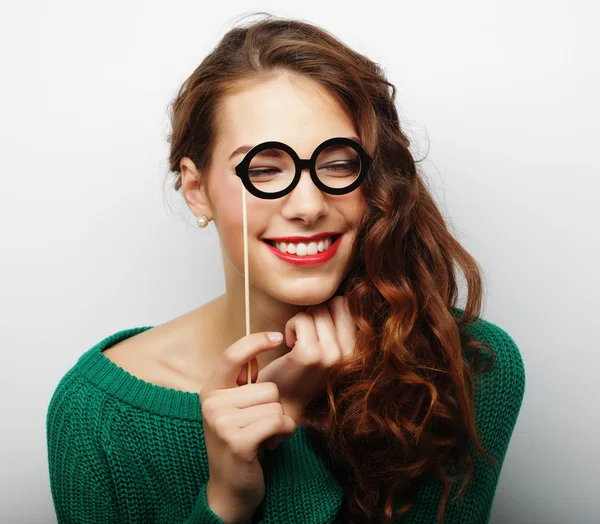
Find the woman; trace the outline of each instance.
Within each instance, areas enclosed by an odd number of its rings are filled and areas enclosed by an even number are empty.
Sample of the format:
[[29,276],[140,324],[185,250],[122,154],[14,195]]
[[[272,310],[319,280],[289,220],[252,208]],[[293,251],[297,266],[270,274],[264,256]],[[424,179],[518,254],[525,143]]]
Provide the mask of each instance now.
[[[59,383],[48,410],[47,433],[52,493],[59,523],[386,522],[487,522],[499,474],[523,398],[525,377],[520,353],[510,335],[481,317],[482,281],[477,263],[451,234],[417,170],[395,108],[395,89],[378,66],[321,29],[307,23],[270,16],[228,32],[183,85],[173,103],[170,163],[176,186],[202,228],[213,220],[221,242],[227,293],[188,313],[159,326],[132,328],[112,334],[87,351]],[[245,336],[242,191],[247,191],[248,263],[250,286],[251,335]],[[459,309],[454,264],[459,265],[469,286],[465,310]],[[266,338],[273,331],[284,335],[284,341]],[[252,380],[248,385],[245,372],[250,361]]]

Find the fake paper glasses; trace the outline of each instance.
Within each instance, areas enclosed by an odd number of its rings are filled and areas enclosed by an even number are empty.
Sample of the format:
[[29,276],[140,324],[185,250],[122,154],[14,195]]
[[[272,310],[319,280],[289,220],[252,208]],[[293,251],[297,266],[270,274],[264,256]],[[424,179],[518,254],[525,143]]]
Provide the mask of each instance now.
[[252,148],[235,168],[236,173],[241,179],[246,189],[254,196],[265,199],[274,199],[282,197],[291,192],[299,182],[302,171],[307,168],[315,185],[322,191],[329,194],[340,195],[351,192],[362,183],[372,162],[371,158],[356,141],[343,137],[334,137],[323,142],[314,151],[310,159],[301,159],[291,147],[282,142],[270,141],[259,144]]

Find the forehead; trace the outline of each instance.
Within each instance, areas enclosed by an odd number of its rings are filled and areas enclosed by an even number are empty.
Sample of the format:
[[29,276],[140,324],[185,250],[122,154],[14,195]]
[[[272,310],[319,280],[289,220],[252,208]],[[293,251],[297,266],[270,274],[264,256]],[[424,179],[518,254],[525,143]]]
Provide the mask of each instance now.
[[221,107],[221,133],[220,140],[224,147],[232,150],[243,144],[256,144],[270,140],[276,140],[288,144],[300,154],[309,156],[313,149],[323,141],[334,136],[357,135],[356,130],[351,118],[340,104],[322,87],[314,81],[304,77],[281,74],[277,77],[258,81],[248,85],[239,91],[224,98]]

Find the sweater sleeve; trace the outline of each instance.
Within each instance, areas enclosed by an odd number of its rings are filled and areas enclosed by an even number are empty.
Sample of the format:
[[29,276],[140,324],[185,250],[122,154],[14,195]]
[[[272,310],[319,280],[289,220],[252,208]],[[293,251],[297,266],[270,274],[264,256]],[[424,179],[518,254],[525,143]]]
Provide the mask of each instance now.
[[[502,467],[523,400],[525,385],[525,370],[519,350],[513,339],[502,329],[488,321],[481,319],[468,329],[476,340],[489,344],[496,358],[487,371],[482,372],[474,377],[475,395],[475,413],[478,436],[483,450],[495,460],[496,464],[491,466],[478,452],[469,438],[468,449],[473,461],[473,469],[470,480],[461,495],[452,500],[457,495],[462,483],[462,478],[452,486],[446,505],[444,521],[448,523],[473,524],[484,524],[488,523]],[[403,524],[438,524],[437,516],[443,493],[443,483],[438,479],[434,480],[430,479],[420,490],[417,503],[407,514]],[[405,497],[400,497],[396,508],[406,501]],[[486,352],[482,351],[482,364],[487,361]]]
[[[514,340],[503,330],[489,321],[480,322],[474,337],[487,343],[494,351],[495,359],[491,367],[475,378],[475,401],[476,421],[480,442],[485,452],[496,460],[496,465],[490,465],[476,450],[469,440],[469,444],[474,467],[470,481],[466,488],[466,496],[450,504],[458,520],[450,520],[467,524],[480,524],[489,522],[493,502],[501,471],[510,441],[517,421],[525,391],[525,369],[520,352]],[[453,489],[450,499],[457,493],[458,489]]]
[[[102,423],[99,415],[101,405],[96,405],[84,388],[76,389],[75,381],[69,381],[68,375],[58,386],[49,404],[46,423],[48,462],[51,492],[58,524],[128,524],[132,522],[128,509],[120,506],[117,499],[111,475],[100,440],[97,436],[102,432]],[[152,520],[153,524],[225,524],[208,506],[206,495],[207,482],[204,482],[189,516],[183,520],[174,520],[175,508],[164,507],[159,509]],[[143,516],[142,510],[140,522],[149,523]]]

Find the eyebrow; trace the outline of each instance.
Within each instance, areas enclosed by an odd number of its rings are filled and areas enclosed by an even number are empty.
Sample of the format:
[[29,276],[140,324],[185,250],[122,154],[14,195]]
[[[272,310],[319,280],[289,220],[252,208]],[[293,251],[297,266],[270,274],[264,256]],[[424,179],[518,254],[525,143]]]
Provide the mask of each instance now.
[[[229,158],[229,160],[240,154],[244,154],[251,150],[256,145],[242,145],[233,151]],[[356,142],[362,146],[361,140],[358,137],[354,136],[347,136],[349,137],[344,137],[342,138],[347,138]]]

